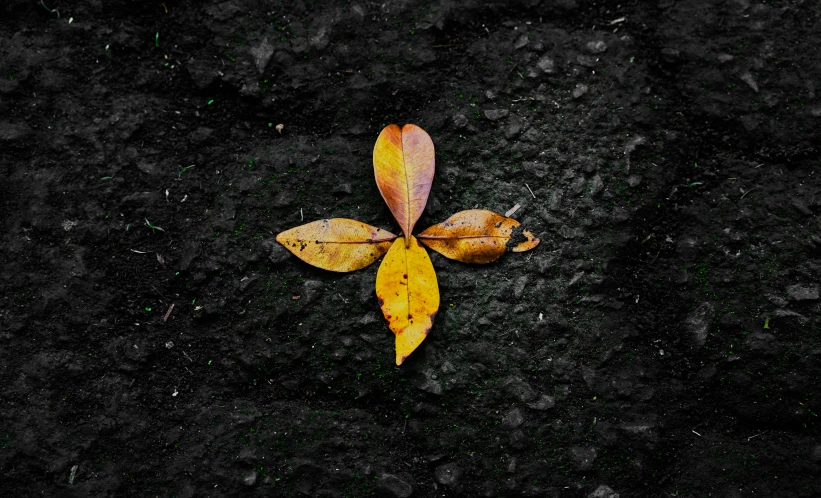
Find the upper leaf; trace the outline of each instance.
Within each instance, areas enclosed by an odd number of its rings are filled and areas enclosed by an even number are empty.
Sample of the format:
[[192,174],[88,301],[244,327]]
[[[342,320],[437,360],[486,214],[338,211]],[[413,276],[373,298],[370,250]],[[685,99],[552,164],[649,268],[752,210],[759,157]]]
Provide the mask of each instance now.
[[496,260],[507,250],[519,252],[530,250],[541,242],[528,231],[514,229],[521,225],[515,220],[490,211],[476,209],[458,212],[442,223],[430,227],[417,236],[423,244],[449,258],[468,263],[489,263]]
[[425,250],[412,235],[408,247],[400,240],[395,241],[380,265],[376,281],[376,292],[381,308],[390,328],[396,334],[396,364],[401,365],[404,361],[421,343],[427,336],[439,307],[440,299],[437,278],[431,261]]
[[283,232],[277,235],[276,240],[298,257],[307,263],[330,271],[347,272],[356,270],[366,267],[374,262],[388,251],[392,242],[397,236],[391,233],[355,220],[336,218],[315,221]]
[[383,128],[376,142],[373,155],[375,177],[380,192],[405,235],[406,248],[410,242],[409,238],[416,223],[425,207],[433,179],[435,169],[434,146],[428,134],[416,125],[406,124],[401,130],[395,123]]

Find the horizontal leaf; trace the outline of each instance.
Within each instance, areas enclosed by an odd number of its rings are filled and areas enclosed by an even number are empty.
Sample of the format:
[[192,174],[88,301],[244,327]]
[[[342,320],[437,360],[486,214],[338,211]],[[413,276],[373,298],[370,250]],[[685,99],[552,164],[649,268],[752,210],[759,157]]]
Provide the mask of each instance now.
[[437,278],[431,261],[425,250],[412,235],[407,248],[403,240],[396,240],[381,263],[377,274],[376,291],[381,308],[390,328],[396,334],[396,364],[401,365],[404,361],[421,343],[426,337],[432,326],[440,301]]
[[392,242],[397,236],[391,233],[355,220],[336,218],[315,221],[280,233],[276,236],[277,241],[306,263],[328,270],[340,272],[348,272],[364,268],[376,261],[388,251]]
[[517,229],[521,225],[515,220],[491,211],[475,209],[458,212],[442,223],[430,227],[416,236],[422,243],[433,250],[449,258],[468,263],[490,263],[502,256],[506,250],[521,252],[529,250],[537,246],[541,242],[528,231]]
[[375,178],[380,192],[405,235],[406,247],[415,224],[424,210],[432,183],[435,169],[435,156],[433,143],[429,135],[421,128],[412,124],[407,124],[400,129],[397,125],[391,124],[384,128],[377,139],[373,154]]

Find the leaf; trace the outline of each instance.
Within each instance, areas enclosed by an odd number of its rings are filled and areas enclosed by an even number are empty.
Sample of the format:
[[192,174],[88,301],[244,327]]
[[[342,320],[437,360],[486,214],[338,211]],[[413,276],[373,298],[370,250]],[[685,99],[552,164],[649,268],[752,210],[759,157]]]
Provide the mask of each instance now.
[[336,218],[315,221],[280,233],[276,236],[277,241],[306,263],[328,270],[340,272],[348,272],[364,268],[376,261],[388,251],[392,241],[398,237],[391,233],[355,220]]
[[468,263],[489,263],[498,259],[507,250],[515,252],[524,252],[537,246],[540,240],[527,230],[515,230],[521,224],[514,219],[486,210],[475,209],[458,212],[442,223],[430,227],[417,236],[422,243],[433,250],[449,258]]
[[381,308],[390,328],[396,334],[396,364],[400,365],[419,345],[426,337],[432,326],[434,318],[438,310],[440,299],[437,280],[432,263],[424,248],[418,242],[415,237],[411,236],[409,247],[399,240],[394,242],[381,264],[377,273],[376,292]]
[[401,130],[395,123],[383,128],[376,142],[373,156],[375,176],[378,187],[385,201],[405,235],[406,247],[409,247],[412,230],[425,207],[433,179],[435,168],[434,145],[428,134],[416,125],[406,124]]

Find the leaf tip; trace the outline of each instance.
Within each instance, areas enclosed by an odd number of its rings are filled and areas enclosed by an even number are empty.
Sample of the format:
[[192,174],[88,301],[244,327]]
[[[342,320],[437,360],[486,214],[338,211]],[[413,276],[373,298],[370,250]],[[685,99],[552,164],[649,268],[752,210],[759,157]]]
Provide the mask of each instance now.
[[513,252],[525,252],[535,248],[540,243],[540,239],[535,237],[530,231],[525,230],[521,233],[527,239],[514,245],[510,250]]
[[404,355],[397,354],[396,357],[396,365],[400,367],[407,357],[408,356]]

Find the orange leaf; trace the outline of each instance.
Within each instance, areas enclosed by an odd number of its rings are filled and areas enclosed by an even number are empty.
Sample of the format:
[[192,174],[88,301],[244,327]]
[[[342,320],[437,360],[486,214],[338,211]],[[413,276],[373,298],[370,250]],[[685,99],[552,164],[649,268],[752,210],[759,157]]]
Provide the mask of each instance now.
[[376,142],[373,155],[375,177],[380,192],[405,235],[405,246],[409,247],[411,233],[426,204],[433,179],[435,167],[434,148],[433,142],[427,133],[416,125],[406,124],[401,130],[395,123],[383,128]]
[[537,246],[541,241],[528,231],[522,230],[520,234],[515,234],[514,228],[521,225],[515,220],[490,211],[477,209],[458,212],[442,223],[430,227],[417,236],[423,244],[449,258],[468,263],[489,263],[496,260],[503,255],[506,250],[521,252],[529,250]]
[[390,328],[396,334],[396,364],[400,365],[424,340],[432,326],[435,315],[438,310],[440,299],[437,280],[432,263],[424,248],[418,242],[415,237],[411,236],[409,247],[397,240],[393,244],[379,267],[376,282],[376,292],[381,308]]
[[318,220],[277,234],[276,240],[298,257],[307,263],[330,271],[347,272],[365,268],[374,262],[388,251],[392,242],[397,236],[384,230],[350,219],[337,218],[326,220]]

